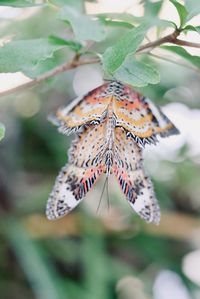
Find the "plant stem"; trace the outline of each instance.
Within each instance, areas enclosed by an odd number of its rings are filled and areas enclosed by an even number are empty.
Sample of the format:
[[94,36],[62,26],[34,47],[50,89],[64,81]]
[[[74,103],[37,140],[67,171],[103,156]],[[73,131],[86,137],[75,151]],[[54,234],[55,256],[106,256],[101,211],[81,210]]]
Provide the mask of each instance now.
[[0,97],[6,96],[19,91],[22,91],[23,89],[32,87],[39,83],[40,83],[47,79],[57,75],[64,72],[75,68],[82,65],[93,64],[98,63],[99,61],[99,59],[88,60],[84,60],[82,61],[73,59],[72,61],[59,66],[47,72],[28,82],[15,87],[2,92],[0,92]]
[[[99,63],[100,59],[99,58],[88,60],[80,60],[80,56],[76,55],[73,60],[55,68],[39,76],[31,81],[10,89],[2,92],[0,92],[0,97],[12,94],[13,93],[20,91],[26,88],[32,87],[41,82],[49,78],[57,75],[64,72],[82,65]],[[138,48],[139,49],[135,52],[137,53],[141,52],[147,49],[153,49],[165,43],[170,43],[185,46],[191,47],[200,48],[200,44],[186,41],[177,39],[181,32],[178,28],[174,32],[153,42],[149,42],[145,44]]]
[[175,44],[185,46],[196,48],[200,48],[200,44],[198,43],[191,42],[178,39],[177,38]]
[[168,43],[176,43],[177,38],[180,34],[180,32],[177,28],[174,32],[153,42],[150,42],[144,45],[143,45],[136,51],[137,53],[147,49],[152,48],[152,49],[161,45],[161,44]]

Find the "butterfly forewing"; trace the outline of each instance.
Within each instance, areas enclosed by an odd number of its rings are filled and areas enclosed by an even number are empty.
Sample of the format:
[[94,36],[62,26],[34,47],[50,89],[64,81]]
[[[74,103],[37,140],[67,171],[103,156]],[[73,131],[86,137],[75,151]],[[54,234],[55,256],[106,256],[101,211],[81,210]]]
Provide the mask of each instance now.
[[104,84],[90,92],[85,96],[76,99],[69,105],[63,108],[58,109],[55,117],[50,117],[50,119],[55,125],[59,126],[59,131],[63,133],[68,135],[71,133],[79,131],[84,127],[89,124],[98,124],[105,118],[108,106],[111,100],[112,94],[107,91],[108,87],[108,84]]
[[159,108],[154,105],[151,101],[146,99],[141,95],[132,89],[127,86],[119,85],[119,90],[118,94],[114,98],[114,112],[116,116],[116,125],[124,128],[127,132],[128,136],[131,136],[139,145],[143,146],[147,143],[156,143],[157,141],[156,135],[159,135],[163,137],[179,133],[179,132],[172,123],[162,112]]

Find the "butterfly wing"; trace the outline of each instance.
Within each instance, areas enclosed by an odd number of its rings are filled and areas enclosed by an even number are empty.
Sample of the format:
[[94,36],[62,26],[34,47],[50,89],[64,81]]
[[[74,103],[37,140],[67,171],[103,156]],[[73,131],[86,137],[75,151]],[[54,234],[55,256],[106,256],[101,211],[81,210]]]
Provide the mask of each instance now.
[[51,220],[64,216],[77,206],[85,196],[88,191],[92,188],[102,173],[105,172],[105,168],[102,163],[103,161],[104,144],[105,124],[103,123],[97,127],[93,125],[89,128],[86,128],[84,132],[78,134],[77,138],[73,142],[69,152],[69,159],[68,164],[61,171],[56,180],[53,190],[48,199],[46,211],[47,218]]
[[132,89],[127,86],[123,86],[123,95],[120,97],[118,96],[114,98],[114,112],[116,116],[116,127],[123,127],[127,132],[128,136],[131,136],[140,146],[144,146],[146,144],[156,143],[157,141],[156,134],[162,137],[171,136],[169,135],[179,134],[179,132],[175,127],[171,121],[164,115],[160,109],[153,104],[150,100],[146,99],[141,95]]
[[105,164],[104,163],[104,155],[106,147],[105,141],[106,127],[106,122],[103,122],[97,126],[93,125],[91,125],[84,130],[84,132],[78,134],[76,138],[73,142],[68,154],[69,158],[69,163],[70,163],[78,167],[82,167],[85,168],[97,166]]
[[146,175],[143,168],[143,162],[141,150],[135,142],[131,139],[127,137],[125,132],[121,129],[117,127],[116,132],[115,161],[113,168],[113,172],[117,178],[121,189],[134,210],[147,222],[152,222],[158,224],[160,220],[160,212],[154,192],[152,184],[150,180]]
[[74,132],[81,131],[83,127],[89,124],[98,124],[105,118],[108,106],[111,100],[111,95],[107,91],[108,85],[107,83],[93,90],[83,97],[75,99],[71,104],[63,108],[58,109],[55,116],[49,116],[49,120],[59,127],[60,132],[68,135]]
[[47,202],[46,213],[48,219],[53,220],[62,217],[67,214],[72,210],[79,204],[86,194],[94,185],[101,174],[103,170],[99,167],[94,167],[86,169],[77,167],[73,165],[67,165],[63,167],[57,178],[52,192],[51,193]]

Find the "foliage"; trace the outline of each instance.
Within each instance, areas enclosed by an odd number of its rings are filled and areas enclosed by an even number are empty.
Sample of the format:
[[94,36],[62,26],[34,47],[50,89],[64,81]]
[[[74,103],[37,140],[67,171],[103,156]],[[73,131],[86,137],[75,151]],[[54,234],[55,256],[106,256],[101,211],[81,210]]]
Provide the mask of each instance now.
[[66,45],[60,45],[58,41],[54,42],[53,44],[52,39],[34,39],[32,40],[27,40],[13,41],[5,45],[4,47],[0,48],[0,72],[4,73],[9,72],[16,72],[21,71],[28,76],[32,77],[32,72],[34,72],[34,69],[37,68],[40,63],[52,57],[54,53]]
[[[127,59],[129,55],[133,58],[132,67],[135,62],[134,57],[137,51],[151,27],[156,25],[159,26],[171,27],[172,23],[159,19],[158,14],[162,7],[163,2],[159,1],[155,3],[148,1],[145,2],[145,11],[144,18],[140,18],[124,14],[96,15],[88,16],[82,10],[82,6],[78,5],[72,5],[70,1],[51,1],[43,3],[44,9],[48,4],[50,8],[55,5],[58,5],[57,9],[59,13],[54,13],[54,17],[63,22],[63,30],[71,27],[72,31],[62,37],[56,35],[52,31],[54,38],[48,37],[40,37],[39,39],[19,40],[14,40],[1,47],[0,52],[0,72],[11,72],[22,71],[31,78],[42,73],[40,69],[41,63],[46,62],[43,72],[57,65],[51,62],[56,53],[61,51],[64,47],[66,51],[73,51],[82,55],[87,55],[93,51],[84,50],[84,43],[87,41],[92,41],[100,44],[105,40],[110,28],[114,24],[118,27],[126,27],[126,30],[121,38],[110,45],[108,44],[104,52],[93,52],[93,54],[102,57],[103,68],[106,75],[117,77],[123,82],[127,82],[127,74],[120,69],[127,69]],[[180,25],[176,25],[181,30],[200,30],[187,22],[199,11],[195,1],[191,3],[187,2],[185,6],[175,0],[170,1],[175,6],[180,18]],[[153,72],[148,72],[149,66],[140,67],[140,73],[143,80],[128,80],[135,87],[152,83],[154,84],[159,82],[157,74],[158,70]],[[3,1],[0,5],[11,5],[17,7],[27,7],[37,5],[37,1]],[[188,52],[187,60],[190,60]],[[56,62],[59,66],[60,61]],[[130,29],[132,25],[134,28]]]
[[139,86],[144,86],[148,83],[154,84],[158,83],[160,79],[158,71],[151,66],[148,65],[142,62],[136,60],[128,56],[123,63],[116,71],[114,75],[117,80],[122,81],[125,83],[136,86],[141,87]]
[[182,47],[176,46],[163,46],[162,48],[172,52],[178,55],[186,60],[187,60],[192,64],[197,67],[200,68],[200,57],[196,55],[192,55],[189,53]]
[[120,67],[126,58],[129,54],[134,54],[143,40],[145,36],[147,30],[146,26],[142,26],[134,28],[127,33],[118,41],[112,46],[106,49],[106,50],[103,55],[103,59],[104,69],[109,73],[114,74],[116,70]]
[[104,28],[99,21],[100,20],[93,20],[89,17],[83,14],[82,14],[74,8],[73,8],[69,6],[64,6],[61,10],[59,16],[60,19],[64,21],[69,22],[71,25],[76,39],[81,42],[85,40],[101,41],[104,37]]
[[0,139],[1,141],[4,137],[5,133],[5,127],[1,122],[0,125]]

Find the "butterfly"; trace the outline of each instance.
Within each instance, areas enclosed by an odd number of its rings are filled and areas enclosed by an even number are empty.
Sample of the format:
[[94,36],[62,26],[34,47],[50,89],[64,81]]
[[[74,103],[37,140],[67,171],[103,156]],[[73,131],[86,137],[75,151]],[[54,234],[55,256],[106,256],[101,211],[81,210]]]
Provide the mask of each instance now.
[[84,96],[76,99],[66,107],[61,108],[49,119],[57,126],[59,131],[67,135],[76,132],[76,136],[69,150],[67,165],[62,168],[56,180],[53,190],[50,195],[47,204],[46,212],[47,218],[51,220],[59,218],[65,215],[77,206],[97,181],[102,174],[106,174],[106,178],[112,174],[115,176],[125,197],[137,214],[147,222],[158,224],[160,220],[160,210],[154,192],[150,178],[146,175],[143,165],[142,150],[146,144],[156,144],[158,141],[157,136],[165,137],[179,133],[179,131],[157,106],[134,90],[132,88],[117,81],[112,81],[101,85]]

